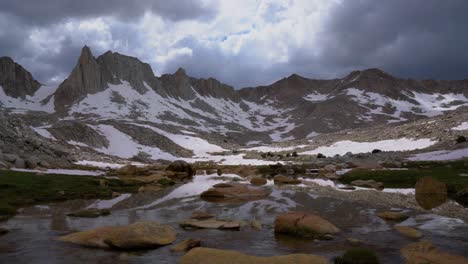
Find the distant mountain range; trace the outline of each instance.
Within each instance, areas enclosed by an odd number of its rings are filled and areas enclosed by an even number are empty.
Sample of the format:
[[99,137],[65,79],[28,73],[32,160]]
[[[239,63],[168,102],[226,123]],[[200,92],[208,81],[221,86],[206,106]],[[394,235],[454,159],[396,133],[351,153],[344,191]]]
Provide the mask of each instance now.
[[159,154],[163,159],[166,154],[178,157],[189,157],[197,153],[178,144],[173,135],[195,136],[200,139],[223,146],[275,142],[311,138],[317,135],[351,129],[416,120],[435,116],[468,105],[468,80],[447,81],[443,80],[417,80],[396,78],[378,69],[355,71],[340,79],[324,80],[310,79],[294,74],[270,85],[237,90],[212,78],[200,79],[189,77],[183,68],[172,74],[166,74],[159,77],[155,76],[150,66],[136,58],[109,51],[95,58],[89,48],[84,46],[75,67],[67,78],[57,87],[48,87],[35,80],[28,71],[8,57],[0,57],[0,107],[11,109],[15,112],[37,117],[28,119],[29,125],[35,128],[37,132],[49,138],[123,157],[118,151],[110,151],[110,137],[130,137],[141,150],[155,159]]

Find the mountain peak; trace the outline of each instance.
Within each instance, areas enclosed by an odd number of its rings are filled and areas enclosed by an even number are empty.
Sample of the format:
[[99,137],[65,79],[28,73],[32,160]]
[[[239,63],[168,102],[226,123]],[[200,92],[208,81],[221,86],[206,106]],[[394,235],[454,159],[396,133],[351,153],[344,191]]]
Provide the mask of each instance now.
[[81,53],[79,59],[79,64],[86,64],[90,61],[94,60],[94,57],[92,53],[90,48],[86,45],[82,48]]
[[6,56],[4,57],[0,57],[0,86],[2,86],[6,95],[16,98],[24,98],[28,95],[32,96],[37,90],[41,85],[38,81],[33,78],[32,74],[11,58]]
[[180,67],[178,69],[174,74],[175,75],[178,77],[187,76],[186,71],[184,68]]

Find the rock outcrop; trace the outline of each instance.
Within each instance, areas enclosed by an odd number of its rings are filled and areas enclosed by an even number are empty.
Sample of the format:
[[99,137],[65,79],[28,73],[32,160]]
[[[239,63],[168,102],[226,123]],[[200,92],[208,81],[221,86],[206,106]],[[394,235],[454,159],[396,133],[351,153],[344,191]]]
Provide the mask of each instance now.
[[406,260],[406,264],[424,264],[428,263],[441,264],[464,264],[468,263],[468,258],[461,256],[455,255],[442,251],[434,246],[430,241],[425,240],[409,244],[401,249],[401,253]]
[[41,85],[38,81],[34,79],[30,72],[15,62],[9,57],[0,57],[0,85],[3,89],[6,95],[15,98],[23,98],[23,99],[27,96],[32,96],[39,89]]

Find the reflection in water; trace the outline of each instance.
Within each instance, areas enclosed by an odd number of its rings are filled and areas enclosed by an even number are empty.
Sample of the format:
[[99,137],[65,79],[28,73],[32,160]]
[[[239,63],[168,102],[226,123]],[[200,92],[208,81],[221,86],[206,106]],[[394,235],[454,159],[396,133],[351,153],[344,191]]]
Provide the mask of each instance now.
[[67,217],[65,214],[61,213],[53,213],[51,217],[50,226],[50,230],[57,231],[66,231],[70,229],[68,225]]
[[428,210],[439,206],[443,204],[447,201],[447,193],[440,193],[424,194],[416,193],[415,197],[417,202],[423,209]]
[[[345,239],[349,237],[363,241],[365,246],[376,250],[379,255],[384,257],[382,263],[402,263],[399,250],[411,241],[393,231],[393,225],[375,216],[375,211],[386,210],[391,208],[371,208],[358,202],[321,195],[314,188],[266,186],[270,194],[263,199],[241,203],[212,203],[200,199],[199,194],[217,183],[229,181],[232,177],[222,178],[209,175],[207,176],[195,176],[192,182],[170,188],[158,193],[149,192],[139,193],[108,201],[71,201],[49,205],[49,209],[28,208],[16,217],[8,221],[4,226],[14,231],[0,238],[0,263],[38,263],[42,264],[67,263],[177,263],[181,254],[170,253],[170,247],[135,253],[102,250],[86,248],[59,242],[54,240],[57,236],[69,231],[89,229],[109,225],[123,225],[145,220],[156,221],[173,226],[178,231],[177,242],[187,238],[201,238],[204,246],[241,251],[246,254],[268,256],[295,253],[305,253],[322,255],[330,258],[342,253],[349,245]],[[342,232],[331,241],[298,240],[290,237],[276,237],[273,231],[276,214],[290,210],[299,210],[317,214],[328,220],[340,228]],[[468,226],[461,220],[441,217],[435,214],[418,217],[417,213],[409,210],[411,217],[401,224],[414,226],[424,233],[425,237],[434,243],[455,253],[463,254],[468,245]],[[179,223],[189,218],[193,210],[204,210],[222,219],[249,221],[255,219],[261,222],[263,226],[262,230],[254,230],[248,226],[242,227],[240,231],[204,230],[187,231],[180,228]],[[68,218],[65,214],[70,211],[85,208],[91,206],[112,206],[112,215],[90,219]],[[6,253],[1,251],[2,245],[15,245],[15,252]]]

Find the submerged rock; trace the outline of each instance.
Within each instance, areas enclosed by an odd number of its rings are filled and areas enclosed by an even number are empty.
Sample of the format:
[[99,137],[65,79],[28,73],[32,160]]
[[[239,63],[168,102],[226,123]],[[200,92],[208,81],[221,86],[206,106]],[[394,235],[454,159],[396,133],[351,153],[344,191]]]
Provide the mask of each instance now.
[[67,216],[74,217],[91,218],[95,218],[101,216],[106,216],[111,214],[111,211],[107,209],[98,209],[93,208],[89,209],[85,209],[73,212],[67,214]]
[[201,220],[210,219],[215,217],[214,215],[207,213],[209,212],[204,211],[196,210],[198,211],[193,211],[191,217],[193,219]]
[[176,252],[184,252],[188,251],[193,248],[202,246],[201,245],[201,241],[200,239],[196,239],[188,238],[190,239],[186,239],[172,247],[171,250],[171,251]]
[[290,212],[282,213],[276,217],[275,224],[275,233],[291,235],[300,237],[311,238],[316,238],[320,239],[324,238],[328,234],[335,234],[340,231],[338,228],[328,221],[316,215],[303,212],[292,211]]
[[89,247],[105,248],[134,249],[154,248],[173,243],[176,238],[176,232],[172,227],[154,222],[138,222],[133,224],[125,226],[112,226],[100,227],[95,229],[73,233],[68,235],[62,236],[57,239],[60,241],[67,242]]
[[10,232],[10,230],[5,228],[0,227],[0,236],[3,235],[4,235]]
[[430,263],[439,264],[464,264],[468,263],[468,258],[462,256],[450,254],[451,253],[444,252],[435,247],[431,242],[426,240],[421,241],[409,244],[401,249],[400,251],[403,256],[406,260],[408,264],[426,264]]
[[394,212],[391,211],[387,212],[383,212],[377,213],[377,216],[385,220],[397,221],[401,221],[405,220],[410,217],[406,214],[402,212]]
[[210,218],[212,219],[197,220],[195,219],[187,220],[181,223],[180,226],[185,229],[226,229],[239,230],[242,223],[235,221],[218,220],[214,218]]
[[405,226],[394,226],[395,230],[399,232],[401,234],[409,238],[413,238],[417,239],[422,237],[423,235],[421,232],[411,227]]
[[294,178],[282,175],[278,175],[273,178],[275,184],[298,184],[302,183],[302,181]]
[[212,186],[214,187],[206,191],[201,194],[201,197],[206,200],[216,202],[240,202],[244,201],[260,199],[266,197],[267,193],[262,190],[250,188],[246,185],[233,183],[223,183]]
[[180,259],[180,264],[206,264],[210,263],[237,264],[246,264],[250,263],[261,264],[288,264],[292,263],[297,264],[325,264],[329,262],[326,258],[320,256],[305,254],[293,254],[280,256],[264,257],[259,257],[247,255],[236,251],[215,249],[199,247],[191,250]]

